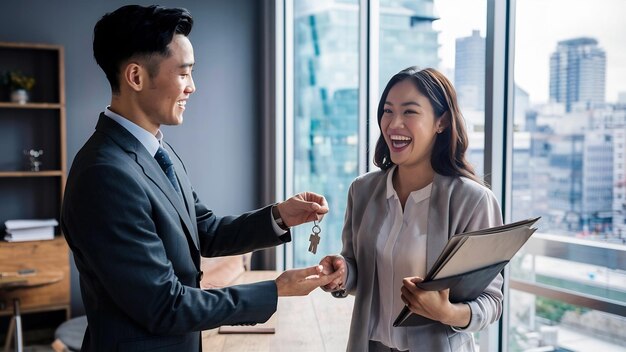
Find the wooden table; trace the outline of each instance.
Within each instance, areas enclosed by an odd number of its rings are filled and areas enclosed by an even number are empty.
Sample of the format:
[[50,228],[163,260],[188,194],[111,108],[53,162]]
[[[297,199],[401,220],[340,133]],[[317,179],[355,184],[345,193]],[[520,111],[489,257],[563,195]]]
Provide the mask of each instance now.
[[[63,271],[50,271],[46,272],[36,272],[32,274],[21,275],[17,272],[5,273],[0,278],[0,291],[7,291],[20,290],[39,287],[53,284],[59,282],[63,279],[64,275]],[[4,352],[8,351],[13,337],[15,350],[17,352],[23,352],[23,337],[21,319],[20,299],[16,297],[13,300],[13,315],[10,321],[8,330],[5,341]]]
[[[318,288],[305,297],[279,297],[276,327],[276,334],[219,334],[216,328],[202,332],[203,351],[210,352],[279,351],[309,351],[313,352],[328,351],[345,351],[347,342],[354,298],[350,296],[342,299],[335,298]],[[236,284],[254,282],[273,279],[280,274],[274,271],[247,271],[237,280]]]

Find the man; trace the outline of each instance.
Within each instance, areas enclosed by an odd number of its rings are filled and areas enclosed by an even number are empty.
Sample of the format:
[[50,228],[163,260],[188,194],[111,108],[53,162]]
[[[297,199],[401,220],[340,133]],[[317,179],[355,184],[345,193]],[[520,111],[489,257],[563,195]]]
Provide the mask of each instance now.
[[193,49],[188,37],[193,21],[187,10],[130,5],[103,16],[94,28],[94,56],[110,82],[112,93],[111,105],[100,116],[94,133],[76,156],[69,175],[61,217],[62,227],[73,253],[80,276],[81,291],[89,324],[81,349],[92,351],[198,351],[200,347],[200,331],[226,324],[250,324],[266,321],[276,310],[277,296],[305,295],[317,287],[328,283],[339,275],[322,275],[319,267],[283,272],[276,280],[215,290],[200,290],[200,256],[220,256],[242,253],[283,243],[291,239],[288,227],[321,218],[329,210],[324,197],[308,192],[296,195],[284,202],[235,217],[217,217],[201,203],[192,188],[181,160],[168,144],[162,141],[160,125],[181,125],[187,100],[195,89],[191,73],[194,61]]

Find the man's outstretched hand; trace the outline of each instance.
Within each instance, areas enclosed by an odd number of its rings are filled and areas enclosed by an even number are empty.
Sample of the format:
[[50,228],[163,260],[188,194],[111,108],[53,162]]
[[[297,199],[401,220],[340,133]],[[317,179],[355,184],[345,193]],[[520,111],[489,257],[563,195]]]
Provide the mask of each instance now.
[[327,275],[322,272],[324,268],[320,265],[308,267],[308,268],[288,270],[284,272],[277,278],[275,280],[278,292],[278,296],[300,296],[307,295],[317,287],[324,286],[341,276],[344,273],[339,270],[331,274]]

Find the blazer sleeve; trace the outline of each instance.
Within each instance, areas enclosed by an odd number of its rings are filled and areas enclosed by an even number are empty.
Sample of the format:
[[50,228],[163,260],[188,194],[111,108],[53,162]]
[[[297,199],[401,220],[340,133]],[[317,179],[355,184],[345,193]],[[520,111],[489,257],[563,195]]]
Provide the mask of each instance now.
[[114,305],[136,323],[154,334],[172,334],[203,330],[227,324],[249,323],[266,321],[276,309],[277,299],[277,289],[273,281],[214,290],[204,290],[184,285],[179,281],[156,230],[153,212],[155,205],[150,200],[145,184],[122,166],[97,164],[86,168],[72,180],[70,192],[66,193],[62,223],[70,244],[81,270],[81,280],[87,280],[90,284],[87,288],[95,290],[96,309],[107,309],[109,305]]
[[238,216],[230,216],[218,217],[201,202],[194,190],[194,198],[197,224],[202,256],[208,257],[232,255],[246,253],[255,250],[279,245],[292,240],[290,230],[281,235],[276,233],[272,225],[271,205],[258,210],[247,212]]
[[[471,319],[469,325],[463,328],[452,327],[454,331],[475,332],[485,329],[489,325],[499,319],[502,313],[502,307],[503,293],[502,294],[503,276],[499,273],[481,295],[474,300],[466,302],[470,307],[471,311]],[[499,205],[492,192],[487,189],[484,195],[473,211],[467,227],[463,232],[472,231],[502,225],[502,217]]]
[[[232,216],[218,217],[201,202],[196,192],[192,188],[193,201],[200,246],[201,255],[205,257],[225,256],[246,253],[259,249],[275,246],[291,241],[291,235],[290,230],[281,235],[276,233],[272,224],[271,206],[242,214],[238,216]],[[184,162],[172,146],[168,144],[169,149],[173,152],[183,169],[185,179],[187,184],[191,187]]]
[[347,278],[343,289],[332,292],[332,296],[339,298],[345,297],[349,294],[354,294],[356,290],[358,273],[357,269],[353,236],[354,232],[353,221],[353,208],[355,181],[351,185],[349,189],[344,221],[344,225],[342,233],[342,238],[343,246],[341,254],[345,261],[347,270]]

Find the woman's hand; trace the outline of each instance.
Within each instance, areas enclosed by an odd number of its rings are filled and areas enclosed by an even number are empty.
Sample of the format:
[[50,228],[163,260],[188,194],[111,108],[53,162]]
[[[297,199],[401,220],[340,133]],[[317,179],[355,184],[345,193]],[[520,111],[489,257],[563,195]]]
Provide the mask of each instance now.
[[325,257],[321,260],[319,264],[323,267],[322,273],[326,275],[330,275],[338,272],[338,276],[333,280],[329,283],[321,287],[325,291],[330,292],[342,289],[347,279],[347,269],[346,265],[345,260],[342,256],[338,255],[330,255]]
[[454,304],[449,301],[449,289],[438,291],[426,291],[418,288],[415,284],[424,280],[419,277],[409,277],[403,279],[403,286],[401,289],[401,298],[410,310],[414,313],[450,326],[463,327],[469,325],[471,317],[471,311],[468,304],[460,303]]

